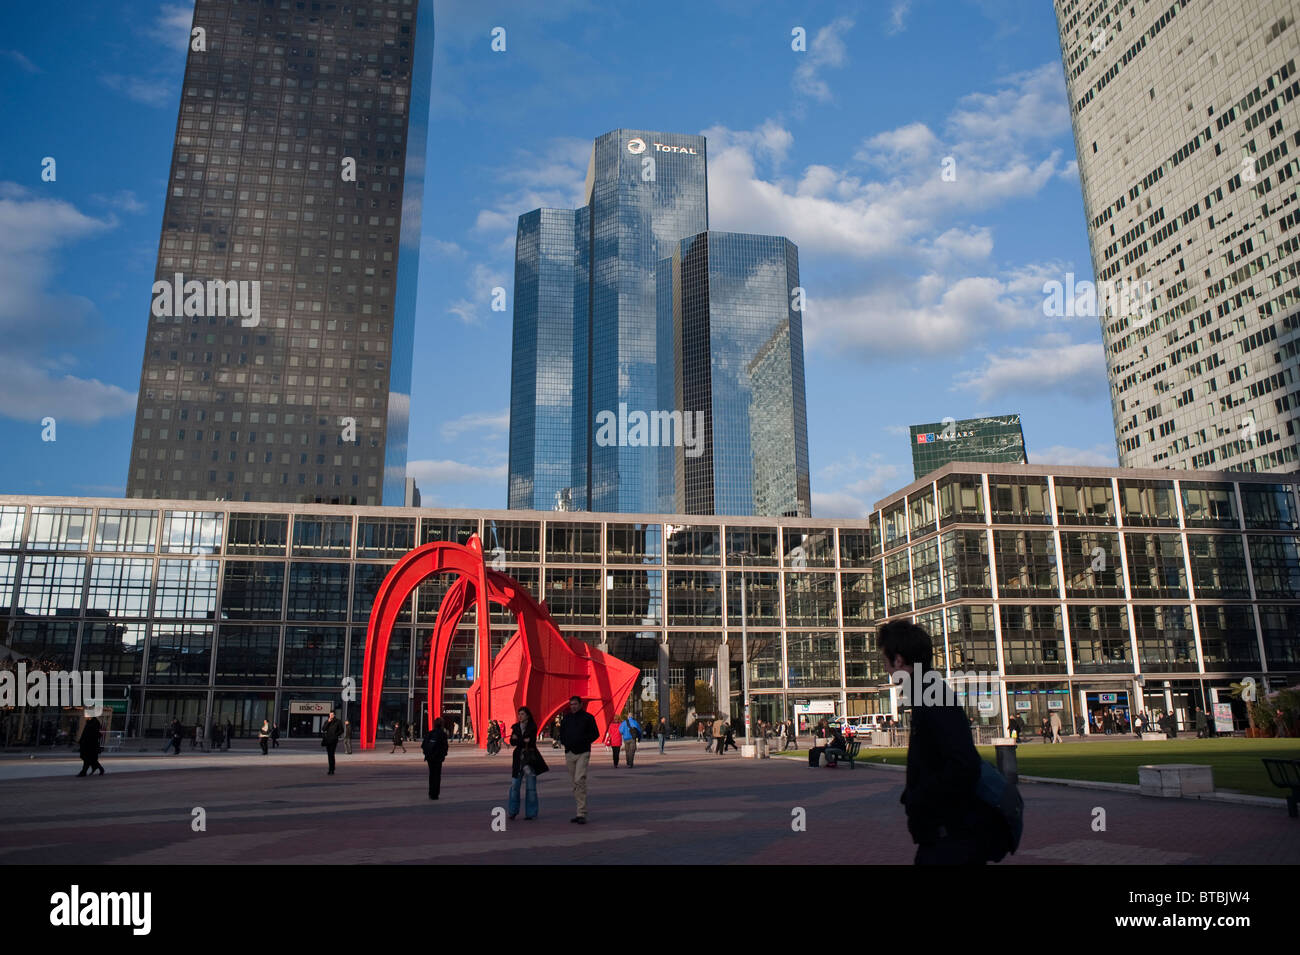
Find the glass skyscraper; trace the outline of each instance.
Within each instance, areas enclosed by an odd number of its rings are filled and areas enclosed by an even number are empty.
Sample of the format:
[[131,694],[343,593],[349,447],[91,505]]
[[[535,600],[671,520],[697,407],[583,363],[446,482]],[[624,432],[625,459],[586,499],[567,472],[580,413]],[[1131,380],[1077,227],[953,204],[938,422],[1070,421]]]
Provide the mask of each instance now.
[[1007,415],[958,420],[949,419],[939,422],[914,425],[910,427],[914,477],[918,479],[950,462],[963,462],[980,464],[1028,462],[1020,415]]
[[403,500],[419,236],[434,32],[431,0],[377,0],[362,7],[328,4],[270,6],[239,0],[197,0],[192,26],[204,29],[204,49],[188,53],[144,353],[127,488],[128,497],[401,505]]
[[810,513],[807,430],[797,247],[784,237],[707,232],[680,241],[669,258],[660,261],[657,275],[660,340],[672,369],[665,369],[662,407],[681,409],[683,433],[696,440],[661,450],[662,471],[673,474],[673,493],[661,505],[665,513],[807,517]]
[[[660,273],[661,263],[681,256],[682,240],[696,240],[702,260],[708,262],[706,140],[702,137],[621,128],[595,139],[585,186],[586,204],[578,210],[535,210],[520,217],[517,240],[508,507],[643,513],[686,508],[683,444],[687,407],[685,388],[695,389],[710,378],[710,354],[734,364],[715,373],[739,387],[748,363],[791,315],[790,287],[797,283],[797,251],[783,238],[713,234],[721,244],[716,273],[700,288],[688,288],[691,301],[712,312],[719,331],[715,339],[675,340],[671,288]],[[728,414],[726,440],[709,458],[710,480],[724,483],[725,505],[700,491],[698,512],[755,513],[748,400],[734,390],[708,397]],[[786,337],[798,350],[788,386],[796,392],[789,428],[802,455],[804,511],[808,513],[801,330]],[[792,466],[786,502],[799,500],[797,466]],[[733,324],[741,341],[733,342],[725,329]],[[707,334],[711,319],[690,326]]]

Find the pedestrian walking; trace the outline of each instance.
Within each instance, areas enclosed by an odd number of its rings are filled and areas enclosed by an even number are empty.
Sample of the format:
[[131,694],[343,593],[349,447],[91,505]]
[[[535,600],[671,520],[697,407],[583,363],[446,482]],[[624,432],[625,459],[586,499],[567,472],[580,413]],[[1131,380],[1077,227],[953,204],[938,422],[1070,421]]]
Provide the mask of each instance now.
[[617,722],[611,721],[607,729],[603,742],[611,748],[614,768],[619,768],[620,751],[622,743],[622,736],[620,727]]
[[632,768],[638,744],[643,734],[641,726],[630,712],[620,724],[619,728],[623,741],[627,768]]
[[562,721],[560,731],[561,740],[565,750],[566,767],[571,780],[577,811],[571,822],[585,825],[587,812],[587,778],[591,746],[600,736],[595,720],[585,709],[581,698],[575,695],[570,698],[569,711]]
[[343,724],[343,734],[342,738],[344,743],[345,753],[350,755],[352,752],[350,734],[350,722],[344,719]]
[[711,728],[712,736],[712,740],[715,747],[715,752],[718,756],[723,754],[726,728],[726,723],[724,719],[720,718],[716,718],[713,723]]
[[321,744],[327,751],[328,775],[335,775],[336,761],[336,750],[339,739],[343,734],[344,728],[341,722],[337,719],[335,711],[330,711],[326,721],[322,728],[322,737]]
[[712,721],[708,723],[700,720],[701,734],[705,741],[705,752],[709,753],[713,751],[714,741]]
[[89,771],[92,776],[97,769],[101,776],[105,771],[99,761],[98,756],[102,748],[101,734],[102,730],[100,722],[96,717],[90,717],[85,722],[78,742],[79,752],[83,765],[78,777],[85,777]]
[[233,723],[232,721],[228,720],[226,724],[225,739],[225,747],[227,751],[231,748],[235,733]]
[[560,748],[561,744],[560,735],[560,731],[562,720],[558,714],[554,719],[551,732],[552,742],[552,749]]
[[421,748],[429,771],[429,799],[439,800],[442,766],[449,750],[449,742],[443,717],[435,718],[432,728],[426,731],[421,742]]
[[669,727],[665,717],[661,717],[658,726],[659,754],[663,755],[669,732]]
[[392,740],[393,746],[389,754],[395,753],[400,746],[404,754],[406,751],[403,739],[403,735],[401,731],[401,726],[399,722],[394,722],[392,729]]
[[[984,864],[994,853],[994,824],[1002,821],[992,816],[993,810],[976,798],[976,788],[981,776],[981,760],[975,748],[964,711],[953,703],[927,704],[912,707],[905,787],[901,800],[906,808],[908,829],[917,848],[914,864]],[[926,630],[910,622],[894,621],[880,627],[877,638],[887,674],[903,673],[918,681],[932,668],[932,642]],[[942,700],[953,700],[952,690],[945,685]]]
[[1057,743],[1062,742],[1061,736],[1062,734],[1062,722],[1060,714],[1054,710],[1049,717],[1049,722],[1052,736],[1051,741]]
[[271,729],[271,734],[270,736],[272,748],[278,748],[280,744],[279,745],[280,732],[278,728],[278,724],[273,723]]
[[520,809],[520,789],[524,789],[524,802],[525,820],[536,819],[539,809],[537,786],[537,776],[548,768],[536,746],[538,729],[530,710],[522,706],[517,712],[517,722],[512,725],[509,740],[513,748],[512,759],[512,778],[508,801],[509,820],[515,819]]
[[190,739],[191,743],[191,750],[197,749],[202,750],[203,738],[204,734],[201,720],[195,724],[193,734]]
[[268,720],[264,719],[258,733],[260,747],[263,755],[267,755],[270,738],[270,724]]
[[726,748],[738,749],[734,736],[734,728],[729,720],[724,723],[724,736],[722,749],[724,752]]
[[490,721],[487,736],[486,754],[490,756],[496,754],[500,751],[502,744],[502,733],[497,720]]
[[210,731],[211,751],[216,752],[221,750],[224,736],[221,724],[218,722],[214,722]]
[[1194,711],[1194,722],[1197,738],[1205,738],[1207,735],[1207,727],[1208,725],[1205,712],[1198,707]]

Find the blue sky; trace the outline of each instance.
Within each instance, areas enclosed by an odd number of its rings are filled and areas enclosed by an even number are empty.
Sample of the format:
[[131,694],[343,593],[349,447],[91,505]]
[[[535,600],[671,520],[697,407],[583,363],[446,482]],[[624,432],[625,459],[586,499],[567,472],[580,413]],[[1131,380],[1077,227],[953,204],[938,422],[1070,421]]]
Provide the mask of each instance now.
[[[499,3],[465,0],[438,5],[411,410],[411,468],[428,506],[501,507],[505,505],[511,317],[490,309],[492,287],[512,288],[515,219],[536,206],[575,206],[593,137],[621,125],[708,136],[710,224],[713,229],[786,235],[798,244],[804,288],[808,415],[815,516],[854,516],[911,478],[908,423],[1020,412],[1033,463],[1116,463],[1104,361],[1096,319],[1045,317],[1042,283],[1092,275],[1054,18],[1050,5],[1004,0],[887,0],[865,3],[595,2]],[[0,17],[0,360],[0,490],[9,493],[121,495],[123,489],[191,7],[186,3],[73,1],[59,9],[7,3]],[[41,418],[57,421],[57,441],[41,441]],[[57,180],[41,181],[41,161],[56,159]],[[491,50],[493,27],[506,29],[506,51]],[[791,50],[793,28],[806,31],[807,50]],[[943,159],[955,159],[955,179],[944,181]]]

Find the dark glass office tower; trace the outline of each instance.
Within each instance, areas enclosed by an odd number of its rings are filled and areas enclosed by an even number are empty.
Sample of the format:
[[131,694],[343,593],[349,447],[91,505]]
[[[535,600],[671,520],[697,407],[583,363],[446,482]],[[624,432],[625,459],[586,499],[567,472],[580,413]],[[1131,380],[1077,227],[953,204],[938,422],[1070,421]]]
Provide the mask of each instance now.
[[401,505],[404,484],[419,233],[433,45],[432,0],[377,0],[358,6],[327,3],[276,5],[230,0],[197,0],[193,25],[204,30],[204,49],[189,52],[176,132],[142,371],[127,488],[129,497]]
[[[659,460],[622,427],[602,430],[595,423],[607,415],[625,423],[631,417],[673,407],[660,405],[660,360],[655,301],[657,264],[681,238],[707,230],[706,142],[703,137],[620,128],[595,139],[587,176],[584,207],[575,211],[538,210],[521,217],[516,255],[515,344],[512,371],[509,507],[623,512],[654,512],[661,498]],[[564,341],[572,342],[567,396],[571,423],[567,435],[559,423],[561,391],[553,374]],[[572,286],[565,277],[566,221],[573,221]],[[536,403],[542,399],[556,401],[545,410]]]
[[1027,463],[1026,448],[1019,414],[959,420],[949,419],[939,422],[910,426],[914,476],[918,479],[950,462],[963,462],[979,464],[1002,463]]
[[685,239],[657,267],[659,336],[671,361],[672,403],[662,406],[681,409],[680,439],[661,449],[661,462],[672,461],[673,496],[661,502],[662,511],[689,514],[808,516],[811,512],[801,313],[796,290],[799,284],[797,247],[784,237],[708,232]]

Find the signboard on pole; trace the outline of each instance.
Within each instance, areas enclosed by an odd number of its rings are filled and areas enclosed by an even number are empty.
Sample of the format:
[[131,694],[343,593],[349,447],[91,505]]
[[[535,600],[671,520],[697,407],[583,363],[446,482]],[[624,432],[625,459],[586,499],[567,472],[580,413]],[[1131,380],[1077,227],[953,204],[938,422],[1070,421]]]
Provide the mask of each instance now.
[[1232,708],[1230,703],[1215,703],[1213,706],[1213,711],[1216,733],[1231,734],[1234,729],[1232,713]]

